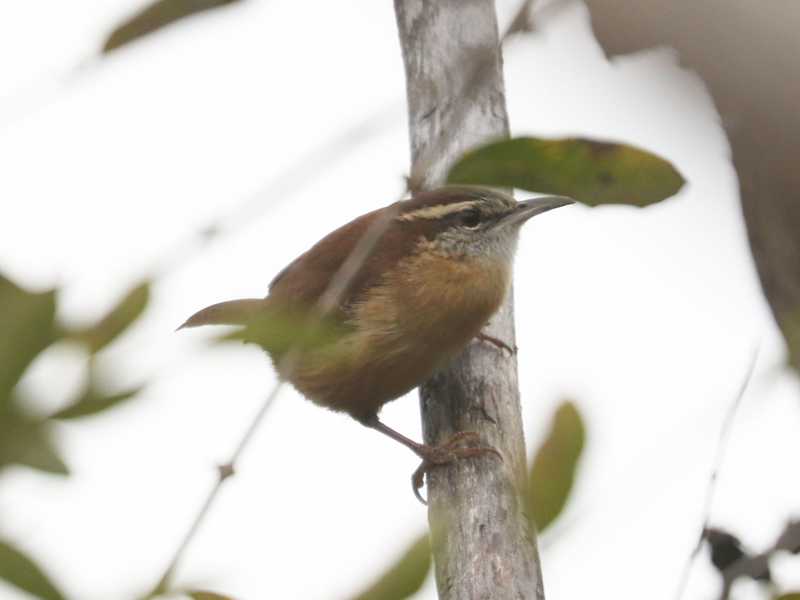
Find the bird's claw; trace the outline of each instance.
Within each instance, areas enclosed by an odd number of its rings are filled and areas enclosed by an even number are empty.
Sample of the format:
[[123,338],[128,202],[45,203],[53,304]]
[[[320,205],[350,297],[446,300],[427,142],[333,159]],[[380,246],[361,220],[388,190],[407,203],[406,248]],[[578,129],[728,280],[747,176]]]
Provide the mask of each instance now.
[[422,458],[422,462],[412,475],[412,486],[415,497],[423,504],[427,505],[427,501],[419,493],[424,484],[425,476],[434,467],[446,464],[458,459],[475,457],[492,454],[503,460],[502,456],[496,449],[489,447],[459,447],[459,443],[470,442],[479,442],[479,436],[477,432],[460,432],[455,434],[444,443],[436,446],[421,445],[417,450],[417,454]]
[[476,337],[480,340],[490,344],[502,350],[508,351],[511,356],[516,355],[518,351],[518,347],[516,345],[510,346],[499,338],[492,336],[483,332],[479,332]]

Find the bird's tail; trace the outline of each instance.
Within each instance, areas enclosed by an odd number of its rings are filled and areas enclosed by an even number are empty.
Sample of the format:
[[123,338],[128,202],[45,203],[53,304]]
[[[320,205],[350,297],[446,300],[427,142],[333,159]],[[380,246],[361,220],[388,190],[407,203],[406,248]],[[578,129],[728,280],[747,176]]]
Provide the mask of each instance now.
[[238,299],[214,304],[203,309],[190,316],[178,329],[188,328],[206,325],[245,325],[249,323],[265,309],[266,299]]

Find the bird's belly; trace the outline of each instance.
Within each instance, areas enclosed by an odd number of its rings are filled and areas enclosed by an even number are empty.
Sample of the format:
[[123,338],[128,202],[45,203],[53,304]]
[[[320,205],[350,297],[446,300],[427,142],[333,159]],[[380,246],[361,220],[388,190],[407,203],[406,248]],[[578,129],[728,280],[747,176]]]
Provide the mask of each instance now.
[[360,421],[376,413],[382,405],[407,393],[426,379],[453,354],[451,348],[422,346],[418,343],[408,343],[397,336],[389,334],[381,336],[372,331],[357,331],[348,335],[331,347],[305,353],[296,364],[292,372],[283,374],[303,395],[318,404],[333,410],[347,412]]
[[447,260],[446,270],[439,269],[438,285],[430,285],[430,279],[415,281],[413,273],[426,272],[417,265],[405,273],[399,269],[394,277],[406,277],[401,281],[387,281],[370,291],[366,299],[355,307],[348,323],[351,330],[329,346],[305,353],[292,372],[282,374],[302,393],[317,404],[363,419],[377,412],[383,404],[408,392],[454,358],[479,331],[500,305],[508,287],[509,275],[507,270],[495,268],[491,265],[459,265]]

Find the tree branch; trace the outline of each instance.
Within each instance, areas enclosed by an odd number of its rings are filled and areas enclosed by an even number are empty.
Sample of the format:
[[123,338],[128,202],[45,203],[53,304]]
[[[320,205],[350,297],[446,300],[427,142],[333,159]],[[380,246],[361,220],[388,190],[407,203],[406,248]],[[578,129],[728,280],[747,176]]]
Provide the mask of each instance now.
[[[425,440],[434,445],[458,431],[478,431],[483,443],[496,448],[504,457],[503,463],[492,457],[460,461],[433,470],[428,481],[429,516],[440,600],[481,598],[504,599],[544,599],[544,594],[534,533],[529,529],[519,497],[525,485],[525,451],[518,391],[516,358],[485,344],[473,344],[446,370],[439,373],[421,387],[421,407]],[[427,188],[442,184],[453,161],[476,144],[508,136],[500,43],[493,0],[394,0],[406,72],[412,159],[411,189]],[[512,294],[492,321],[489,333],[513,347],[514,341]]]

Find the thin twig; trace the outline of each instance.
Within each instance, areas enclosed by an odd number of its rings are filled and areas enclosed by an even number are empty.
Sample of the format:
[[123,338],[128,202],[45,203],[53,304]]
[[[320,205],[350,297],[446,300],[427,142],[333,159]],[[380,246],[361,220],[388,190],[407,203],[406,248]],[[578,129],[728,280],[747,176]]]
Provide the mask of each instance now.
[[714,496],[721,467],[727,448],[735,418],[743,398],[752,378],[759,354],[759,346],[757,345],[753,352],[749,366],[737,392],[725,416],[717,445],[711,473],[707,487],[706,495],[702,512],[702,518],[700,530],[696,543],[687,560],[677,589],[676,600],[681,600],[689,579],[694,562],[701,549],[705,531],[709,524]]
[[[395,216],[395,211],[389,210],[373,221],[336,272],[316,304],[316,310],[310,311],[296,343],[280,360],[277,371],[283,373],[292,373],[301,355],[302,341],[320,321],[326,317],[339,305],[347,288]],[[170,589],[174,574],[185,553],[210,511],[224,482],[235,473],[236,463],[249,444],[283,386],[283,382],[279,381],[275,385],[240,440],[230,459],[218,468],[218,478],[192,522],[150,597],[166,592]]]
[[[265,183],[259,191],[247,197],[223,217],[214,220],[176,244],[171,249],[161,253],[157,264],[150,270],[157,276],[176,268],[189,259],[197,256],[197,250],[206,248],[208,243],[226,235],[230,235],[251,224],[267,209],[271,209],[312,183],[319,176],[345,160],[355,148],[385,131],[396,124],[396,104],[389,104],[335,134],[326,141],[305,154]],[[309,165],[313,165],[315,177],[308,177]]]
[[235,473],[235,466],[239,458],[253,437],[273,403],[282,388],[282,382],[278,382],[273,388],[248,427],[230,458],[226,463],[218,467],[218,477],[216,481],[177,548],[172,558],[155,588],[148,598],[165,592],[170,589],[172,579],[176,570],[188,547],[198,532],[202,523],[210,511],[224,482]]

